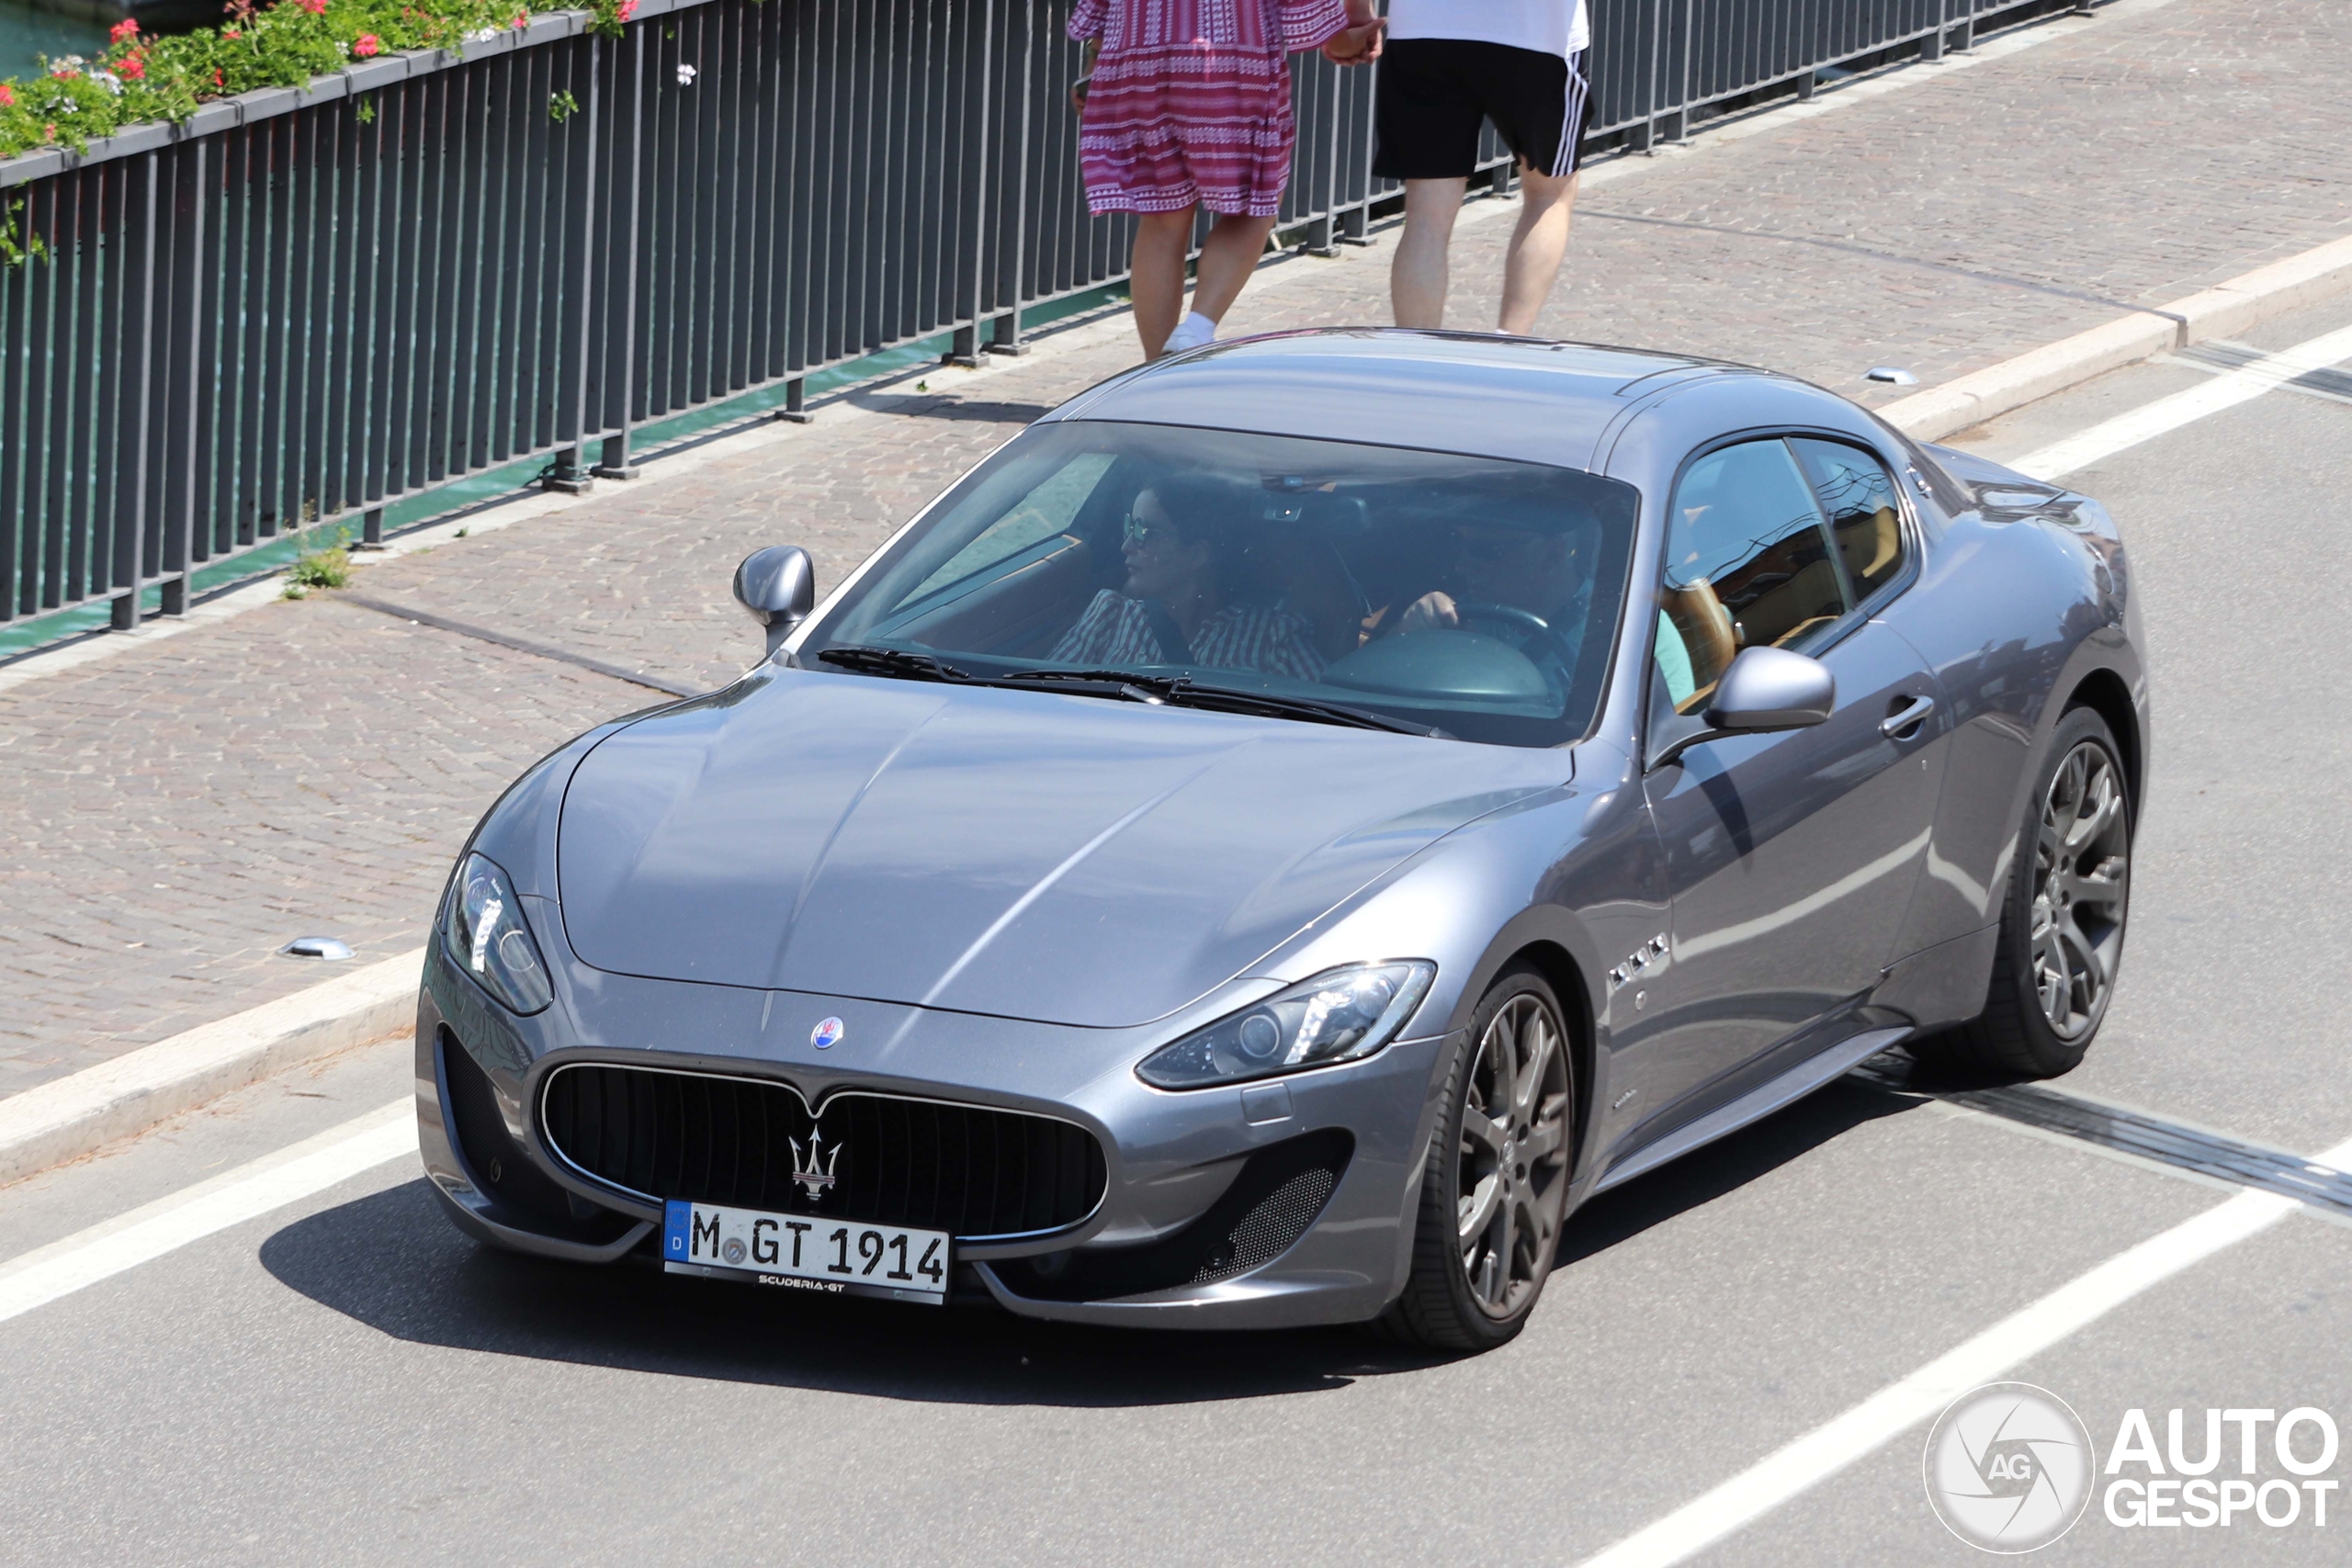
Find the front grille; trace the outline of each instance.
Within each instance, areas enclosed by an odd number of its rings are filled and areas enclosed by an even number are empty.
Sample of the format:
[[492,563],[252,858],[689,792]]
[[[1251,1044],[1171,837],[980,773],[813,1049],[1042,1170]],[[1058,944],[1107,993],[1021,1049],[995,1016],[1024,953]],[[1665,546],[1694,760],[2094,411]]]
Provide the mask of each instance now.
[[[1106,1189],[1106,1164],[1096,1138],[1077,1125],[1041,1116],[861,1091],[838,1093],[826,1104],[820,1126],[796,1091],[784,1085],[690,1072],[582,1064],[556,1068],[547,1081],[541,1113],[545,1137],[560,1158],[590,1177],[637,1195],[941,1230],[966,1239],[1049,1232],[1077,1224],[1093,1212]],[[819,1131],[832,1185],[812,1199],[796,1180],[794,1142],[806,1166]]]

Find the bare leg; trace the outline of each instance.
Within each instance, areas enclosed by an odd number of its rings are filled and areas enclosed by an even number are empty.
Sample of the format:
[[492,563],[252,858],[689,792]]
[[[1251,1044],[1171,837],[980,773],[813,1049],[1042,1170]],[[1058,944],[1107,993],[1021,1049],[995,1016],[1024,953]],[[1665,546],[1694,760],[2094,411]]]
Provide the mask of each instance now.
[[1455,219],[1466,193],[1465,178],[1408,180],[1406,184],[1406,224],[1392,263],[1392,306],[1397,326],[1432,328],[1442,327],[1449,286],[1448,251]]
[[1185,264],[1195,209],[1188,207],[1178,212],[1141,214],[1134,241],[1130,285],[1136,328],[1147,360],[1157,359],[1181,316],[1185,279]]
[[1204,245],[1196,270],[1192,310],[1220,322],[1252,275],[1264,252],[1266,241],[1276,223],[1276,219],[1219,214]]
[[1520,171],[1522,186],[1522,208],[1508,250],[1499,326],[1502,333],[1523,335],[1532,333],[1539,314],[1555,283],[1566,252],[1580,176],[1576,172],[1559,178],[1534,172],[1522,162]]

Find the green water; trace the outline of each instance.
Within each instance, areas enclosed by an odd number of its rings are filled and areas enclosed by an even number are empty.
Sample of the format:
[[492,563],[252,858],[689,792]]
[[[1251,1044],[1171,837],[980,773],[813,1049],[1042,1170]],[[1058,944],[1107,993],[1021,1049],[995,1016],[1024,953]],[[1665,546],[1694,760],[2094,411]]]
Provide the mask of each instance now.
[[[387,536],[514,495],[532,485],[548,465],[545,457],[477,475],[385,506],[383,526]],[[349,511],[293,536],[197,570],[191,580],[191,598],[283,569],[305,547],[323,549],[359,536],[360,513]],[[632,457],[639,458],[725,427],[745,423],[786,403],[786,388],[780,384],[638,427],[632,434]],[[934,366],[951,346],[953,333],[941,333],[807,376],[804,396],[810,401],[852,386]],[[18,622],[0,630],[0,660],[59,640],[103,629],[110,623],[110,604],[102,602]],[[1090,291],[1023,311],[1024,331],[1033,333],[1050,322],[1108,306],[1127,298],[1125,283]],[[142,615],[159,611],[162,589],[155,585],[143,593]]]
[[42,56],[54,58],[76,53],[93,57],[104,49],[107,40],[107,28],[96,23],[26,6],[10,0],[0,0],[0,78],[30,76],[40,71]]

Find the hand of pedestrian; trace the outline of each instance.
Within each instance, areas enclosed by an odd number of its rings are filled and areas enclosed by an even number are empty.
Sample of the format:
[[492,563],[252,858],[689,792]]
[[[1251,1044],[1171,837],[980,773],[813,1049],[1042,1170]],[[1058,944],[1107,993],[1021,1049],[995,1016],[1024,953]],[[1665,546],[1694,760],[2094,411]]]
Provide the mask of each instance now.
[[1322,53],[1333,62],[1344,66],[1367,64],[1378,59],[1382,51],[1385,23],[1385,18],[1374,17],[1362,25],[1345,29],[1335,35],[1323,45]]
[[1081,53],[1082,73],[1073,81],[1069,89],[1069,100],[1074,110],[1082,116],[1101,46],[1100,39],[1090,39],[1083,43]]
[[1082,116],[1091,83],[1091,76],[1081,76],[1072,81],[1069,95],[1073,110]]

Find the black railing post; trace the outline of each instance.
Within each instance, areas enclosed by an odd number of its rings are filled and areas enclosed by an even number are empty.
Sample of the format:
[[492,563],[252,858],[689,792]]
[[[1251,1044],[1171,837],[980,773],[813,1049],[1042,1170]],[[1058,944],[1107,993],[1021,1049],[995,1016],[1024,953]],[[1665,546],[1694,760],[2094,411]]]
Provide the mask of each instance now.
[[1030,352],[1022,335],[1022,312],[1025,299],[1023,261],[1028,231],[1028,170],[1032,133],[1033,50],[1027,44],[1036,22],[1035,0],[997,0],[1009,13],[1019,17],[1002,67],[1007,76],[999,96],[1001,135],[994,139],[1001,175],[998,184],[1001,228],[991,260],[991,303],[1007,307],[994,320],[991,340],[983,346],[987,353],[1018,356]]
[[194,553],[195,515],[198,505],[197,415],[201,400],[206,191],[209,143],[199,138],[173,150],[171,318],[171,360],[164,387],[164,483],[160,568],[169,575],[162,587],[162,613],[172,617],[185,615]]
[[[548,489],[576,494],[587,493],[594,485],[585,449],[590,432],[589,389],[596,269],[594,264],[596,148],[600,123],[600,37],[589,32],[574,54],[568,78],[584,95],[559,128],[565,140],[562,155],[564,230],[562,314],[559,317],[560,400],[557,409],[559,454],[545,482]],[[586,69],[578,68],[584,53]]]
[[131,631],[138,626],[146,570],[143,551],[147,531],[150,435],[155,396],[153,359],[159,152],[152,151],[122,164],[133,183],[122,209],[124,221],[117,238],[128,247],[125,283],[129,307],[118,329],[129,348],[120,395],[113,547],[110,558],[111,585],[118,591],[111,602],[110,630]]
[[642,179],[641,163],[646,24],[631,25],[613,52],[615,90],[609,138],[610,154],[596,201],[605,215],[605,232],[608,265],[601,425],[615,432],[605,438],[594,476],[620,479],[635,478],[640,471],[630,460],[636,352],[639,199]]

